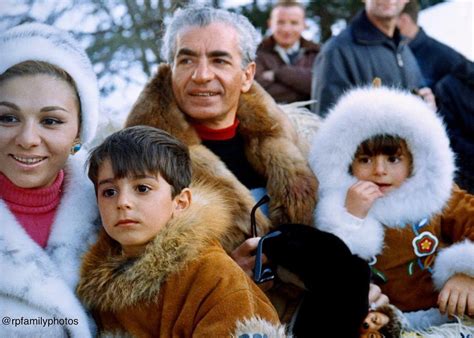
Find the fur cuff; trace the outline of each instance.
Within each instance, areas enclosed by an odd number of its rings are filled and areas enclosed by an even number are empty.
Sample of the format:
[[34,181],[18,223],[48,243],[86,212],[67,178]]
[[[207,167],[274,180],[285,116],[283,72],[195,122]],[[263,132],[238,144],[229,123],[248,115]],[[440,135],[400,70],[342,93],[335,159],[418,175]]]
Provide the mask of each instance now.
[[[441,323],[441,321],[437,324],[432,324],[431,326],[422,328],[415,328],[409,331],[405,331],[402,337],[413,337],[436,338],[450,338],[471,337],[474,332],[474,321],[470,319],[461,320],[457,317],[455,322],[447,322],[448,320],[447,315]],[[438,309],[433,308],[424,312]],[[416,314],[424,311],[419,311],[414,313]]]
[[382,251],[384,236],[384,227],[370,215],[366,218],[362,220],[355,217],[348,213],[344,206],[345,193],[333,193],[320,199],[315,212],[315,219],[316,227],[324,231],[332,233],[342,239],[349,248],[353,254],[357,255],[365,260],[369,260],[378,254]]
[[256,337],[276,337],[274,338],[291,337],[286,333],[286,329],[284,325],[276,324],[272,323],[268,321],[257,317],[252,318],[237,322],[235,332],[231,335],[236,338],[243,337],[247,337],[251,338],[255,336]]
[[441,325],[448,322],[448,316],[441,314],[438,308],[429,308],[431,309],[408,312],[405,312],[404,315],[408,322],[408,329],[413,330],[424,330],[430,327],[437,326]]
[[434,266],[432,275],[435,286],[437,290],[441,290],[448,279],[457,273],[463,273],[474,278],[474,243],[467,239],[465,241],[454,244],[440,251],[437,256]]

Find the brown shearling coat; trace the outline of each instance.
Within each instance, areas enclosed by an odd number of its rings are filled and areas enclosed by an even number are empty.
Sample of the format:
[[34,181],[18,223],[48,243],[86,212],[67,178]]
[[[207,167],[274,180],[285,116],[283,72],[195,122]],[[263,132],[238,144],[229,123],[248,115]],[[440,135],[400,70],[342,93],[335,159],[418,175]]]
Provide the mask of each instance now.
[[[416,260],[412,242],[416,235],[409,225],[403,228],[386,228],[385,233],[384,248],[382,253],[377,256],[377,263],[374,267],[384,274],[388,281],[379,285],[383,293],[387,295],[393,304],[403,311],[413,311],[437,307],[438,291],[433,284],[433,275],[426,269],[422,270],[416,262],[413,267],[413,274],[410,276],[408,267],[411,261]],[[419,232],[429,231],[438,238],[439,244],[435,254],[467,239],[474,243],[474,197],[456,186],[453,190],[452,196],[443,212],[433,217]],[[448,270],[449,266],[437,266]],[[457,259],[470,259],[462,256]],[[473,261],[470,266],[474,267]],[[451,264],[456,262],[446,262]],[[433,262],[436,263],[436,257]]]
[[[267,179],[267,192],[271,199],[269,206],[271,224],[293,223],[312,224],[312,216],[316,202],[317,181],[299,147],[299,143],[290,122],[272,98],[258,83],[254,82],[250,90],[246,93],[241,94],[237,115],[240,122],[238,131],[244,138],[246,156],[253,168]],[[159,67],[158,72],[145,87],[129,115],[125,126],[148,125],[165,130],[190,146],[193,168],[193,180],[205,178],[215,182],[233,202],[234,227],[230,228],[223,237],[222,242],[225,251],[230,252],[250,236],[250,212],[254,203],[250,193],[225,166],[218,157],[202,145],[198,135],[182,111],[178,107],[172,91],[170,66],[164,64]],[[257,218],[259,235],[265,234],[271,226],[267,219],[259,212]]]
[[120,245],[102,231],[99,240],[87,254],[83,263],[80,282],[77,291],[79,296],[91,310],[97,322],[100,335],[144,337],[207,337],[214,336],[225,337],[246,333],[259,333],[271,336],[283,336],[284,332],[274,308],[264,294],[224,251],[219,243],[220,238],[228,227],[232,225],[228,199],[208,183],[204,185],[199,183],[191,187],[194,199],[189,209],[174,217],[146,248],[143,255],[135,259],[128,259],[121,255]]

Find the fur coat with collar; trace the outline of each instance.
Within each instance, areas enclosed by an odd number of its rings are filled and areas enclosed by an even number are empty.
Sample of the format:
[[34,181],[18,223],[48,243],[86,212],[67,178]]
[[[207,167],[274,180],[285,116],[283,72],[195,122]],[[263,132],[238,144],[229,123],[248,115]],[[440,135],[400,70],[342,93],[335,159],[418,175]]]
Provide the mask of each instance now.
[[[271,97],[255,81],[250,90],[241,96],[236,117],[240,120],[238,131],[244,138],[246,156],[253,168],[267,179],[267,192],[271,199],[269,206],[271,224],[293,223],[312,224],[312,215],[316,202],[317,181],[299,147],[298,139],[289,120]],[[161,65],[153,79],[149,82],[139,97],[127,119],[126,126],[141,125],[150,125],[165,130],[181,140],[189,146],[200,145],[201,141],[193,126],[187,121],[186,116],[178,107],[172,91],[171,80],[171,69],[169,65]],[[233,199],[234,226],[227,233],[222,242],[225,250],[229,252],[250,236],[250,210],[255,203],[250,193],[212,152],[202,145],[190,148],[192,159],[194,180],[203,177],[212,179],[220,188],[226,190],[226,196]],[[257,222],[260,236],[269,230],[270,222],[258,211]]]
[[[442,121],[420,98],[400,90],[384,88],[360,88],[348,92],[330,112],[317,133],[310,154],[310,163],[320,182],[319,201],[315,214],[315,222],[320,229],[331,232],[343,239],[352,252],[367,260],[376,258],[375,273],[387,281],[380,286],[394,304],[405,311],[421,310],[436,306],[437,293],[448,279],[456,273],[464,273],[474,278],[474,197],[453,186],[454,159]],[[365,219],[359,219],[349,214],[345,208],[345,200],[348,188],[358,180],[350,174],[349,169],[358,145],[367,139],[378,134],[396,135],[405,140],[413,158],[411,174],[400,187],[375,201]]]
[[[0,280],[0,306],[3,318],[9,317],[13,322],[9,326],[4,323],[0,326],[0,337],[91,337],[92,326],[84,309],[74,292],[79,278],[80,261],[82,256],[95,239],[98,228],[97,222],[98,216],[94,189],[84,173],[84,163],[81,151],[69,159],[65,171],[64,192],[52,228],[47,246],[44,250],[31,239],[10,211],[4,201],[0,200],[0,218],[1,222],[0,237],[0,264],[2,276]],[[17,326],[12,320],[17,320]]]
[[228,336],[239,333],[259,333],[271,336],[284,335],[284,330],[280,327],[276,311],[264,294],[224,251],[219,241],[228,228],[232,226],[231,206],[232,200],[227,198],[210,183],[196,182],[191,187],[193,194],[191,206],[187,210],[171,219],[168,223],[147,246],[144,253],[137,258],[132,259],[122,256],[119,244],[102,231],[99,240],[85,258],[77,293],[91,309],[98,325],[101,336],[115,336],[130,335],[136,337],[155,337]]

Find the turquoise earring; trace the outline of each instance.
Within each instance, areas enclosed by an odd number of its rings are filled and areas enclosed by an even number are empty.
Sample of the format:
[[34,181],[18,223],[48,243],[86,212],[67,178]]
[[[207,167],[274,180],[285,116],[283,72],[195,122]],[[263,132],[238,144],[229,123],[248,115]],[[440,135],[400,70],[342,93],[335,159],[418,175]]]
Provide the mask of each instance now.
[[71,145],[70,154],[72,155],[76,154],[81,148],[82,144],[81,144],[80,140],[75,140],[72,146]]

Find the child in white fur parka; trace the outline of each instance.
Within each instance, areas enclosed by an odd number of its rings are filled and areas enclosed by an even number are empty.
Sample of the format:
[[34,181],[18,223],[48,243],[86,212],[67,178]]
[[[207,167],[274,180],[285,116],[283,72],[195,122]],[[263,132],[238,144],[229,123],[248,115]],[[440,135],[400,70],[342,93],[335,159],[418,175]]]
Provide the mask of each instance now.
[[319,229],[333,233],[341,238],[355,254],[371,262],[374,279],[395,306],[404,311],[412,327],[418,329],[447,322],[449,315],[474,315],[474,197],[453,184],[454,159],[442,121],[420,98],[407,92],[382,87],[354,89],[342,97],[323,122],[314,139],[310,154],[310,164],[319,181],[319,200],[315,213],[315,223]]

